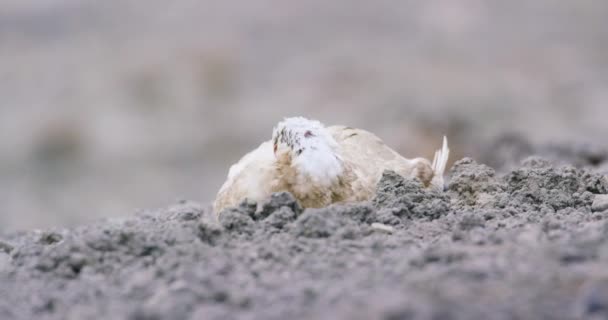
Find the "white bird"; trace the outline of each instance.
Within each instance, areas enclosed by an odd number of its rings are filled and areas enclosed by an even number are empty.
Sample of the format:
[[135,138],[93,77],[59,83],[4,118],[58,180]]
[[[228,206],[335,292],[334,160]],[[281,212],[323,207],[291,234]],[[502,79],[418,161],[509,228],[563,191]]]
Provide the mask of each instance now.
[[286,118],[274,128],[271,140],[264,142],[256,149],[247,154],[237,163],[230,168],[227,179],[218,192],[214,205],[214,211],[219,215],[223,209],[236,206],[246,198],[258,202],[265,199],[275,192],[287,191],[294,195],[302,206],[315,208],[327,206],[333,203],[371,200],[374,195],[376,186],[385,170],[392,170],[406,177],[417,177],[425,186],[443,190],[444,186],[443,176],[449,156],[447,140],[444,136],[442,148],[436,152],[432,163],[425,158],[406,159],[383,143],[377,136],[365,130],[342,126],[334,126],[326,127],[318,121],[300,117]]

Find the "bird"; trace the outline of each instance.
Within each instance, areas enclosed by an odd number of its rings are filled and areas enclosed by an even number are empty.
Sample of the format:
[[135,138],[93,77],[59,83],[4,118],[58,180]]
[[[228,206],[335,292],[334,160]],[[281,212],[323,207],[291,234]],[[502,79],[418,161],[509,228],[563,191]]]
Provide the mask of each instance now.
[[230,167],[227,178],[219,190],[212,207],[218,217],[225,208],[236,207],[245,199],[258,203],[270,197],[273,193],[285,191],[291,193],[303,208],[321,208],[336,203],[367,201],[373,198],[377,185],[385,170],[391,170],[407,178],[418,178],[425,187],[444,191],[444,173],[449,156],[448,142],[444,135],[442,148],[436,151],[432,162],[422,157],[407,159],[389,147],[378,137],[369,131],[340,125],[326,126],[319,121],[300,117],[290,117],[282,120],[274,127],[271,140],[260,143],[259,147],[243,156],[238,162]]

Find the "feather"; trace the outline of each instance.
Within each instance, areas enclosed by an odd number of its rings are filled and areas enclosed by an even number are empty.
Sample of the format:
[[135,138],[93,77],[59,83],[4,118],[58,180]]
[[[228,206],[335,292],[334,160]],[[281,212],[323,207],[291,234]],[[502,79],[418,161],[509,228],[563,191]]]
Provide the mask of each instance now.
[[434,160],[432,164],[432,168],[434,175],[433,179],[431,182],[432,186],[441,190],[445,189],[444,182],[444,178],[443,178],[449,157],[450,151],[448,147],[447,136],[443,136],[443,141],[442,148],[435,152]]

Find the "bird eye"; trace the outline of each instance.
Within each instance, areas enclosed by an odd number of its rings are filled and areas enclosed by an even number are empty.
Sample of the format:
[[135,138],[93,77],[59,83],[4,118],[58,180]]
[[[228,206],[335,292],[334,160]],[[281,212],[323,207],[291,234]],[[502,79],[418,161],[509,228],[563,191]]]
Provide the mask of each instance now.
[[309,138],[315,136],[310,130],[307,130],[304,135],[305,138]]

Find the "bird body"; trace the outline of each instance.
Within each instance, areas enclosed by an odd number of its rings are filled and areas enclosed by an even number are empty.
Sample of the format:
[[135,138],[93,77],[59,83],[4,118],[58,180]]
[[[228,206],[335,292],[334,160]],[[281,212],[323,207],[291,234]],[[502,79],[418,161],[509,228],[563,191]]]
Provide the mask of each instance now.
[[424,158],[406,159],[383,143],[376,135],[365,130],[342,126],[325,127],[320,122],[299,117],[285,119],[275,127],[272,139],[263,143],[256,149],[247,154],[237,163],[231,167],[226,181],[220,189],[214,203],[214,210],[218,215],[224,208],[236,206],[246,198],[257,202],[265,199],[275,192],[287,191],[293,194],[303,207],[321,207],[340,202],[365,201],[372,198],[377,184],[385,170],[392,170],[405,177],[417,177],[426,186],[443,190],[443,175],[449,154],[445,136],[442,149],[437,151],[433,163]]

